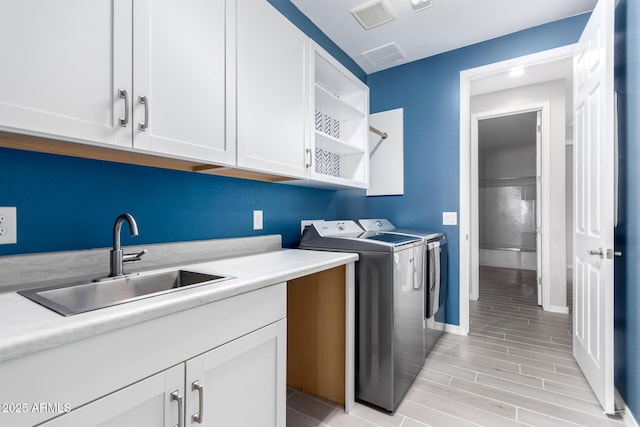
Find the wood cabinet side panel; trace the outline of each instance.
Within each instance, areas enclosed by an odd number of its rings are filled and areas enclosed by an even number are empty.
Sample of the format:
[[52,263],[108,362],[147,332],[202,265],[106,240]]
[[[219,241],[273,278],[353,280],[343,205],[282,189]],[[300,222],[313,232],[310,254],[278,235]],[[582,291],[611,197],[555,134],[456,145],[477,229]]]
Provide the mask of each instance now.
[[291,387],[320,396],[341,404],[345,404],[345,329],[346,315],[345,266],[335,268],[288,281],[287,292],[288,344],[287,353],[287,384]]

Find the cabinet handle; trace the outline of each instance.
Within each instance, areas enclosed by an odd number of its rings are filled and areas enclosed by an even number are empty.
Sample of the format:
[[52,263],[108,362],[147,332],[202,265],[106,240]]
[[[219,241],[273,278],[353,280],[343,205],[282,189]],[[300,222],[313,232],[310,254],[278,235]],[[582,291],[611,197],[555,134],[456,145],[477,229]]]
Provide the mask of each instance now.
[[183,396],[178,392],[180,391],[176,390],[171,393],[171,401],[176,401],[178,404],[178,424],[173,427],[183,427]]
[[139,130],[144,131],[148,128],[149,122],[149,102],[146,96],[139,95],[138,99],[139,103],[144,105],[145,109],[144,120],[144,122],[138,122]]
[[203,393],[204,395],[203,385],[199,383],[199,380],[197,380],[192,383],[192,391],[198,391],[199,397],[199,411],[192,415],[191,420],[192,418],[192,423],[196,423],[203,424],[203,412],[204,398]]
[[129,102],[128,91],[126,90],[118,90],[118,95],[119,97],[124,99],[125,105],[125,113],[124,118],[119,118],[120,126],[125,127],[126,127],[129,121]]
[[312,160],[311,151],[308,147],[305,151],[306,159],[306,167],[309,168],[312,166]]

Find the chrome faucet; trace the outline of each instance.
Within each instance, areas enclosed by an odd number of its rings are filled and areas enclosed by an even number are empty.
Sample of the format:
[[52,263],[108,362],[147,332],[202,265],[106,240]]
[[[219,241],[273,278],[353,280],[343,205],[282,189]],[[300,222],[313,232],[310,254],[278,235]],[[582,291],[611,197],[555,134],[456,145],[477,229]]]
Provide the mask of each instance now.
[[110,277],[123,276],[123,264],[126,262],[135,262],[140,261],[142,256],[147,253],[146,249],[136,254],[124,254],[121,248],[120,235],[123,221],[127,221],[130,229],[130,235],[133,237],[138,235],[138,229],[136,221],[130,213],[124,213],[118,216],[114,224],[113,233],[113,246],[110,252]]

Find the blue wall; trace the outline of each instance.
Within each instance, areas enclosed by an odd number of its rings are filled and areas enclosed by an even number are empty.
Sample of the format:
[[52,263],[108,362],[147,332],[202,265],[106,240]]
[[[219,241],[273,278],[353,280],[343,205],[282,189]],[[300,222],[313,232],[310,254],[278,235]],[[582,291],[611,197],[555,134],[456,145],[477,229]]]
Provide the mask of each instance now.
[[615,334],[614,338],[615,384],[636,419],[640,416],[640,366],[638,362],[640,351],[640,311],[637,306],[640,301],[640,222],[640,171],[637,166],[640,162],[640,30],[638,24],[640,20],[640,3],[635,0],[622,0],[616,10],[616,73],[615,84],[618,95],[619,177],[620,202],[619,207],[619,224],[615,232],[616,250],[623,251],[623,256],[615,260]]
[[[275,233],[283,235],[283,243],[288,246],[296,245],[299,239],[301,219],[316,218],[337,218],[336,191],[323,190],[199,174],[6,149],[0,149],[0,161],[2,165],[0,176],[0,206],[17,206],[18,218],[18,244],[0,246],[0,255],[80,249],[111,246],[112,224],[119,213],[128,212],[133,214],[139,224],[140,236],[135,239],[123,236],[123,245],[244,236]],[[264,211],[264,230],[252,231],[252,212],[256,208]]]
[[[134,239],[123,236],[123,245],[280,233],[287,246],[297,245],[300,219],[327,218],[389,217],[400,225],[446,231],[450,241],[450,285],[448,323],[458,324],[458,257],[459,243],[458,228],[441,226],[441,212],[459,210],[459,71],[576,42],[588,16],[583,15],[531,29],[367,76],[355,63],[287,0],[268,0],[280,11],[371,87],[371,113],[401,107],[405,109],[405,196],[364,198],[361,191],[330,191],[267,183],[5,149],[0,149],[0,206],[18,206],[18,245],[0,245],[0,255],[105,247],[111,245],[111,227],[116,216],[123,211],[132,212],[140,225],[140,236]],[[616,386],[637,418],[640,413],[640,365],[636,362],[640,349],[640,311],[637,307],[640,297],[640,196],[640,116],[640,1],[622,0],[617,10],[616,87],[619,94],[620,120],[620,224],[616,230],[616,249],[624,251],[624,257],[616,259],[615,322]],[[252,231],[252,209],[264,209],[264,231]]]
[[[119,213],[130,211],[138,221],[141,235],[134,240],[123,236],[123,245],[282,233],[285,246],[298,245],[300,219],[336,219],[344,216],[348,209],[351,192],[339,192],[213,176],[5,149],[0,149],[0,206],[16,206],[18,214],[18,243],[14,245],[0,245],[0,255],[83,249],[110,246],[113,221]],[[284,15],[360,78],[366,79],[365,73],[288,0],[268,0]],[[256,208],[264,211],[264,230],[252,231],[252,212]]]
[[397,224],[443,231],[447,234],[450,243],[449,288],[447,323],[459,324],[459,230],[457,226],[442,226],[442,211],[459,211],[459,77],[460,71],[577,42],[588,17],[588,13],[537,27],[369,75],[371,113],[404,107],[404,142],[405,194],[401,196],[368,198],[366,204],[367,215],[371,217],[388,217]]

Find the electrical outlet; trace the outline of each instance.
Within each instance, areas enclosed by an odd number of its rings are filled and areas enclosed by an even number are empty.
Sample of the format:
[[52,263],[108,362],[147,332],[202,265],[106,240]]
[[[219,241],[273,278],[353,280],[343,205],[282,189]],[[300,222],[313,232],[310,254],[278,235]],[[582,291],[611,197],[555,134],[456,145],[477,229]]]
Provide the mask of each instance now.
[[253,229],[256,230],[262,230],[263,228],[263,211],[261,210],[254,210],[253,213]]
[[304,230],[307,226],[309,226],[314,222],[321,221],[319,220],[301,220],[301,235],[303,234]]
[[16,207],[0,207],[0,244],[13,244],[17,243],[17,230]]

